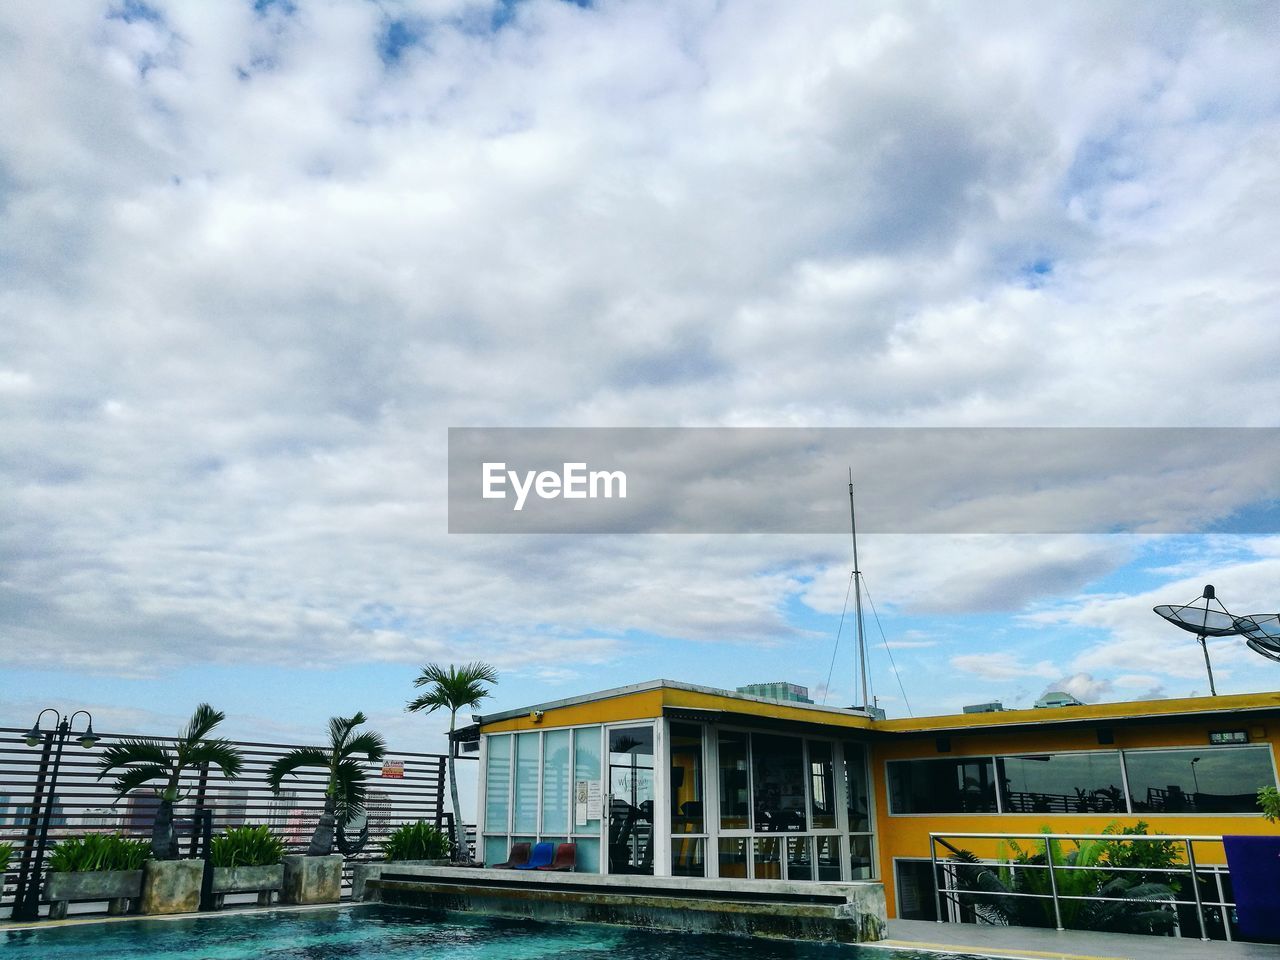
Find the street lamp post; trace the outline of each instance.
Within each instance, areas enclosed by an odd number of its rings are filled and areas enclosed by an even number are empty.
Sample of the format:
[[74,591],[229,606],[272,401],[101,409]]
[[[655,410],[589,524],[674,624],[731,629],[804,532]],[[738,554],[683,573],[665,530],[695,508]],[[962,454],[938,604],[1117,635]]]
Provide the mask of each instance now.
[[1193,804],[1198,813],[1199,797],[1199,793],[1198,778],[1196,770],[1196,765],[1203,758],[1196,756],[1190,762],[1191,770],[1193,777],[1193,781],[1195,793]]
[[[43,742],[43,750],[26,841],[26,850],[20,870],[12,914],[13,921],[32,921],[38,919],[41,880],[59,768],[64,745],[71,736],[75,718],[82,714],[88,718],[84,732],[75,735],[81,746],[89,750],[101,739],[93,732],[91,713],[79,709],[66,718],[53,708],[46,708],[39,713],[24,741],[33,747]],[[54,714],[53,726],[46,730],[40,726],[45,713]],[[34,845],[34,857],[30,854]]]

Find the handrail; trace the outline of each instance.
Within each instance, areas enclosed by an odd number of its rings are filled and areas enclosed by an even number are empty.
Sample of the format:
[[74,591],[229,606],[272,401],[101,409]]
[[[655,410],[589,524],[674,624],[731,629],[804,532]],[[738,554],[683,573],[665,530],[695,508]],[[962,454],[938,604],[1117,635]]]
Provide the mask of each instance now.
[[[1059,894],[1056,872],[1065,870],[1133,872],[1189,874],[1193,900],[1170,899],[1164,902],[1176,905],[1195,906],[1201,941],[1209,941],[1204,910],[1206,906],[1222,908],[1225,939],[1232,941],[1228,911],[1236,903],[1226,900],[1219,881],[1219,901],[1207,901],[1202,898],[1199,886],[1198,867],[1194,851],[1194,843],[1222,843],[1222,837],[1212,835],[1028,833],[931,832],[929,836],[930,856],[935,887],[935,903],[937,922],[945,922],[942,907],[944,893],[949,903],[959,904],[959,895],[972,897],[991,896],[1025,897],[1051,900],[1057,930],[1063,931],[1060,901],[1140,902],[1133,898]],[[1047,870],[1050,890],[1047,894],[963,890],[949,884],[949,871],[943,871],[942,884],[938,884],[938,865],[938,844],[955,853],[960,852],[948,841],[958,839],[1017,840],[1039,840],[1043,842],[1045,863],[1006,864],[1011,870]],[[1098,865],[1075,865],[1055,862],[1051,845],[1054,840],[1098,840],[1111,842],[1140,841],[1184,844],[1186,865],[1177,867],[1106,867]],[[1215,867],[1214,874],[1221,872]]]

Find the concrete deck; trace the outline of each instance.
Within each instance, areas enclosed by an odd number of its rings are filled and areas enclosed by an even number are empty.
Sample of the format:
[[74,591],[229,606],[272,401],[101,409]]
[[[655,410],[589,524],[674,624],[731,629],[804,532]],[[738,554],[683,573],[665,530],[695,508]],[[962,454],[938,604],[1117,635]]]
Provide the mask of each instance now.
[[859,945],[862,949],[885,948],[925,950],[1024,960],[1280,960],[1280,946],[1192,939],[1074,931],[1060,932],[1048,929],[900,920],[889,920],[887,940]]

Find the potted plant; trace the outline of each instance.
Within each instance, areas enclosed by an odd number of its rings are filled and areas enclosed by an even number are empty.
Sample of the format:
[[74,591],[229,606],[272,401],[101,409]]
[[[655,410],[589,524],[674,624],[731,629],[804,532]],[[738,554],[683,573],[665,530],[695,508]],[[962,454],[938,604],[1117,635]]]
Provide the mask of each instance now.
[[[1280,836],[1228,835],[1223,838],[1236,904],[1236,912],[1240,932],[1251,939],[1280,943],[1280,915],[1274,907],[1280,900]],[[1257,799],[1262,815],[1272,824],[1280,818],[1280,792],[1273,785],[1258,790]]]
[[145,739],[126,739],[106,750],[99,762],[99,779],[112,772],[117,772],[114,788],[120,798],[150,783],[159,801],[152,829],[151,851],[153,859],[147,861],[142,908],[145,913],[163,914],[192,912],[198,909],[204,864],[197,860],[178,860],[178,847],[173,825],[173,811],[176,803],[186,798],[180,787],[184,774],[202,765],[217,766],[228,780],[238,776],[243,757],[229,740],[208,738],[210,733],[226,716],[207,704],[199,704],[175,744]]
[[229,829],[211,841],[210,858],[213,868],[214,909],[221,909],[227,893],[258,893],[258,906],[270,906],[273,895],[282,891],[284,884],[284,843],[264,825],[246,825]]
[[366,899],[365,889],[368,881],[380,877],[385,866],[392,863],[403,865],[424,866],[443,866],[449,864],[450,840],[434,823],[419,821],[402,825],[384,839],[382,846],[385,862],[360,863],[354,866],[352,896],[356,900]]
[[484,662],[472,662],[458,669],[451,665],[447,671],[436,664],[427,664],[413,684],[417,687],[427,687],[426,691],[407,704],[406,711],[431,713],[440,708],[449,710],[449,748],[447,752],[447,762],[453,817],[454,832],[452,858],[457,863],[471,863],[471,858],[462,817],[457,785],[452,737],[456,727],[456,715],[460,709],[476,707],[490,693],[482,684],[497,682],[498,677],[494,668]]
[[329,748],[305,747],[296,749],[276,760],[268,770],[267,782],[277,795],[285,778],[308,766],[327,771],[323,810],[305,855],[292,855],[284,857],[285,883],[282,899],[289,903],[314,903],[337,902],[340,897],[343,857],[333,852],[336,831],[363,810],[366,790],[364,772],[358,757],[371,762],[379,762],[386,753],[386,742],[378,733],[354,731],[368,720],[362,712],[349,718],[335,717],[329,721]]
[[127,913],[133,901],[141,896],[144,876],[144,864],[150,852],[147,841],[127,839],[118,834],[88,834],[59,841],[54,847],[49,860],[49,874],[44,886],[44,899],[50,902],[50,919],[65,918],[68,904],[73,901],[108,901],[108,912],[113,915]]

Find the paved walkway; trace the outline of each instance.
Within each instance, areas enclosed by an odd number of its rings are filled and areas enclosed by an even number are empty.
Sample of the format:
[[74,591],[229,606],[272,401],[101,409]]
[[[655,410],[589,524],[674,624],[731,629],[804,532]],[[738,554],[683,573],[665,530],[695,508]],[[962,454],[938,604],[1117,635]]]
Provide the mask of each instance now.
[[902,920],[890,920],[889,939],[874,945],[904,949],[928,950],[1023,960],[1280,960],[1280,946],[1271,945],[1163,937],[1017,927],[995,927],[984,925]]

